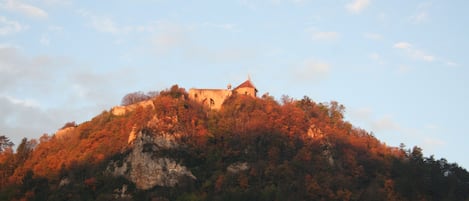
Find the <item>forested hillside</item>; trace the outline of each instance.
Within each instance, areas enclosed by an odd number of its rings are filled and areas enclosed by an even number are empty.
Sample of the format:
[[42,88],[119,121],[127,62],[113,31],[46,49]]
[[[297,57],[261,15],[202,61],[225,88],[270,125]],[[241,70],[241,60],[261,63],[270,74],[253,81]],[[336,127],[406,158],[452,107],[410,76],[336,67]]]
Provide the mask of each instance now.
[[[147,97],[153,103],[144,107],[135,102],[124,102],[131,110],[117,116],[110,111],[104,111],[89,121],[77,125],[73,122],[68,123],[55,135],[44,135],[38,139],[24,139],[14,151],[7,137],[0,138],[0,200],[251,200],[428,200],[469,200],[469,174],[465,169],[443,159],[424,157],[420,147],[389,147],[364,130],[356,127],[342,118],[346,108],[337,102],[317,103],[307,97],[297,100],[284,96],[279,102],[267,94],[257,98],[243,95],[234,95],[225,102],[220,110],[210,110],[202,105],[189,99],[185,90],[176,86]],[[136,138],[129,141],[129,136]]]

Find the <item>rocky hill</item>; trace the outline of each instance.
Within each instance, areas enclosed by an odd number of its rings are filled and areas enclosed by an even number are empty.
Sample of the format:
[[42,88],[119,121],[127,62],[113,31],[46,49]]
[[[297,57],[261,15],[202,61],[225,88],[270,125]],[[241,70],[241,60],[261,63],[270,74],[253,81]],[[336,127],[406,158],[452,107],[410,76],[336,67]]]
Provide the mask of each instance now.
[[150,100],[103,112],[89,121],[62,129],[54,135],[45,135],[37,140],[24,139],[15,152],[8,148],[0,152],[0,200],[283,200],[469,200],[469,172],[455,164],[431,157],[424,157],[420,148],[388,147],[366,131],[358,128],[343,120],[344,107],[336,102],[317,103],[307,97],[297,101],[284,96],[279,103],[266,94],[259,98],[235,94],[225,101],[220,110],[211,110],[205,106],[189,99],[185,90],[176,86],[161,92]]

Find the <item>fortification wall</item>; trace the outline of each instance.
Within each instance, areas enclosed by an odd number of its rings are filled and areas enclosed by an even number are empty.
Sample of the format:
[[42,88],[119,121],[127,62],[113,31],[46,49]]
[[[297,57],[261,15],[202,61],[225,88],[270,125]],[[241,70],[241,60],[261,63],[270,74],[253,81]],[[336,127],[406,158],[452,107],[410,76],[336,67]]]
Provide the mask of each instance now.
[[212,109],[220,109],[223,103],[232,93],[232,91],[228,89],[195,89],[193,88],[189,90],[189,98],[196,101],[201,103],[211,108]]
[[111,109],[111,113],[116,116],[120,116],[124,115],[128,112],[134,111],[136,108],[140,106],[144,108],[149,106],[153,108],[154,110],[154,106],[153,101],[152,99],[148,100],[147,100],[136,103],[131,105],[125,106],[116,106]]

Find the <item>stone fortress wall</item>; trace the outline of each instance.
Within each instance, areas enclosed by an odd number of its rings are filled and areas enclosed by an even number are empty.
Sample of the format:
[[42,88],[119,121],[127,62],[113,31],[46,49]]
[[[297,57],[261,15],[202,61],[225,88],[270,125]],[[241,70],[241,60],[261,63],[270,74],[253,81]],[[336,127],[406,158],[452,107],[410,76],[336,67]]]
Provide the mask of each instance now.
[[228,89],[195,89],[193,88],[189,90],[189,98],[196,101],[208,106],[212,109],[220,109],[222,104],[226,99],[232,95],[232,91]]
[[252,83],[250,79],[244,82],[232,90],[229,84],[227,89],[203,89],[191,88],[189,91],[189,98],[201,103],[207,106],[211,109],[215,109],[216,110],[220,109],[224,101],[234,93],[239,94],[255,97],[257,96],[257,89]]

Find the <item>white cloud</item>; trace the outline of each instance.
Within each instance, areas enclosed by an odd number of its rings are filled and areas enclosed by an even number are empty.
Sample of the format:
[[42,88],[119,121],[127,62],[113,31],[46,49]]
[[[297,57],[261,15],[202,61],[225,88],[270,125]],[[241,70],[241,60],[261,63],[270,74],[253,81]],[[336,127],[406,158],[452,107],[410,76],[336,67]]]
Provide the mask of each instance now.
[[393,45],[394,48],[403,49],[407,49],[411,48],[411,44],[406,42],[399,42]]
[[28,27],[24,25],[23,25],[16,21],[8,20],[6,17],[0,16],[0,36],[3,35],[8,35],[23,31],[24,29],[25,31]]
[[425,55],[424,53],[420,52],[420,54],[416,56],[423,58],[422,59],[426,61],[431,62],[435,60],[435,57],[430,55]]
[[434,56],[430,55],[419,49],[413,47],[410,43],[406,42],[398,42],[393,45],[394,48],[398,49],[402,49],[408,56],[412,58],[429,62],[432,62],[436,60],[436,59]]
[[349,3],[345,6],[348,11],[354,13],[358,13],[362,12],[365,8],[369,6],[370,2],[370,0],[354,0],[354,1]]
[[42,9],[26,3],[24,3],[18,0],[5,0],[0,6],[1,7],[7,10],[15,12],[18,12],[31,17],[42,18],[46,18],[48,17],[48,13]]
[[460,66],[458,64],[452,61],[446,61],[446,65],[451,66]]
[[312,38],[313,40],[322,41],[332,41],[337,40],[340,36],[341,35],[337,32],[329,31],[320,31],[312,30]]

